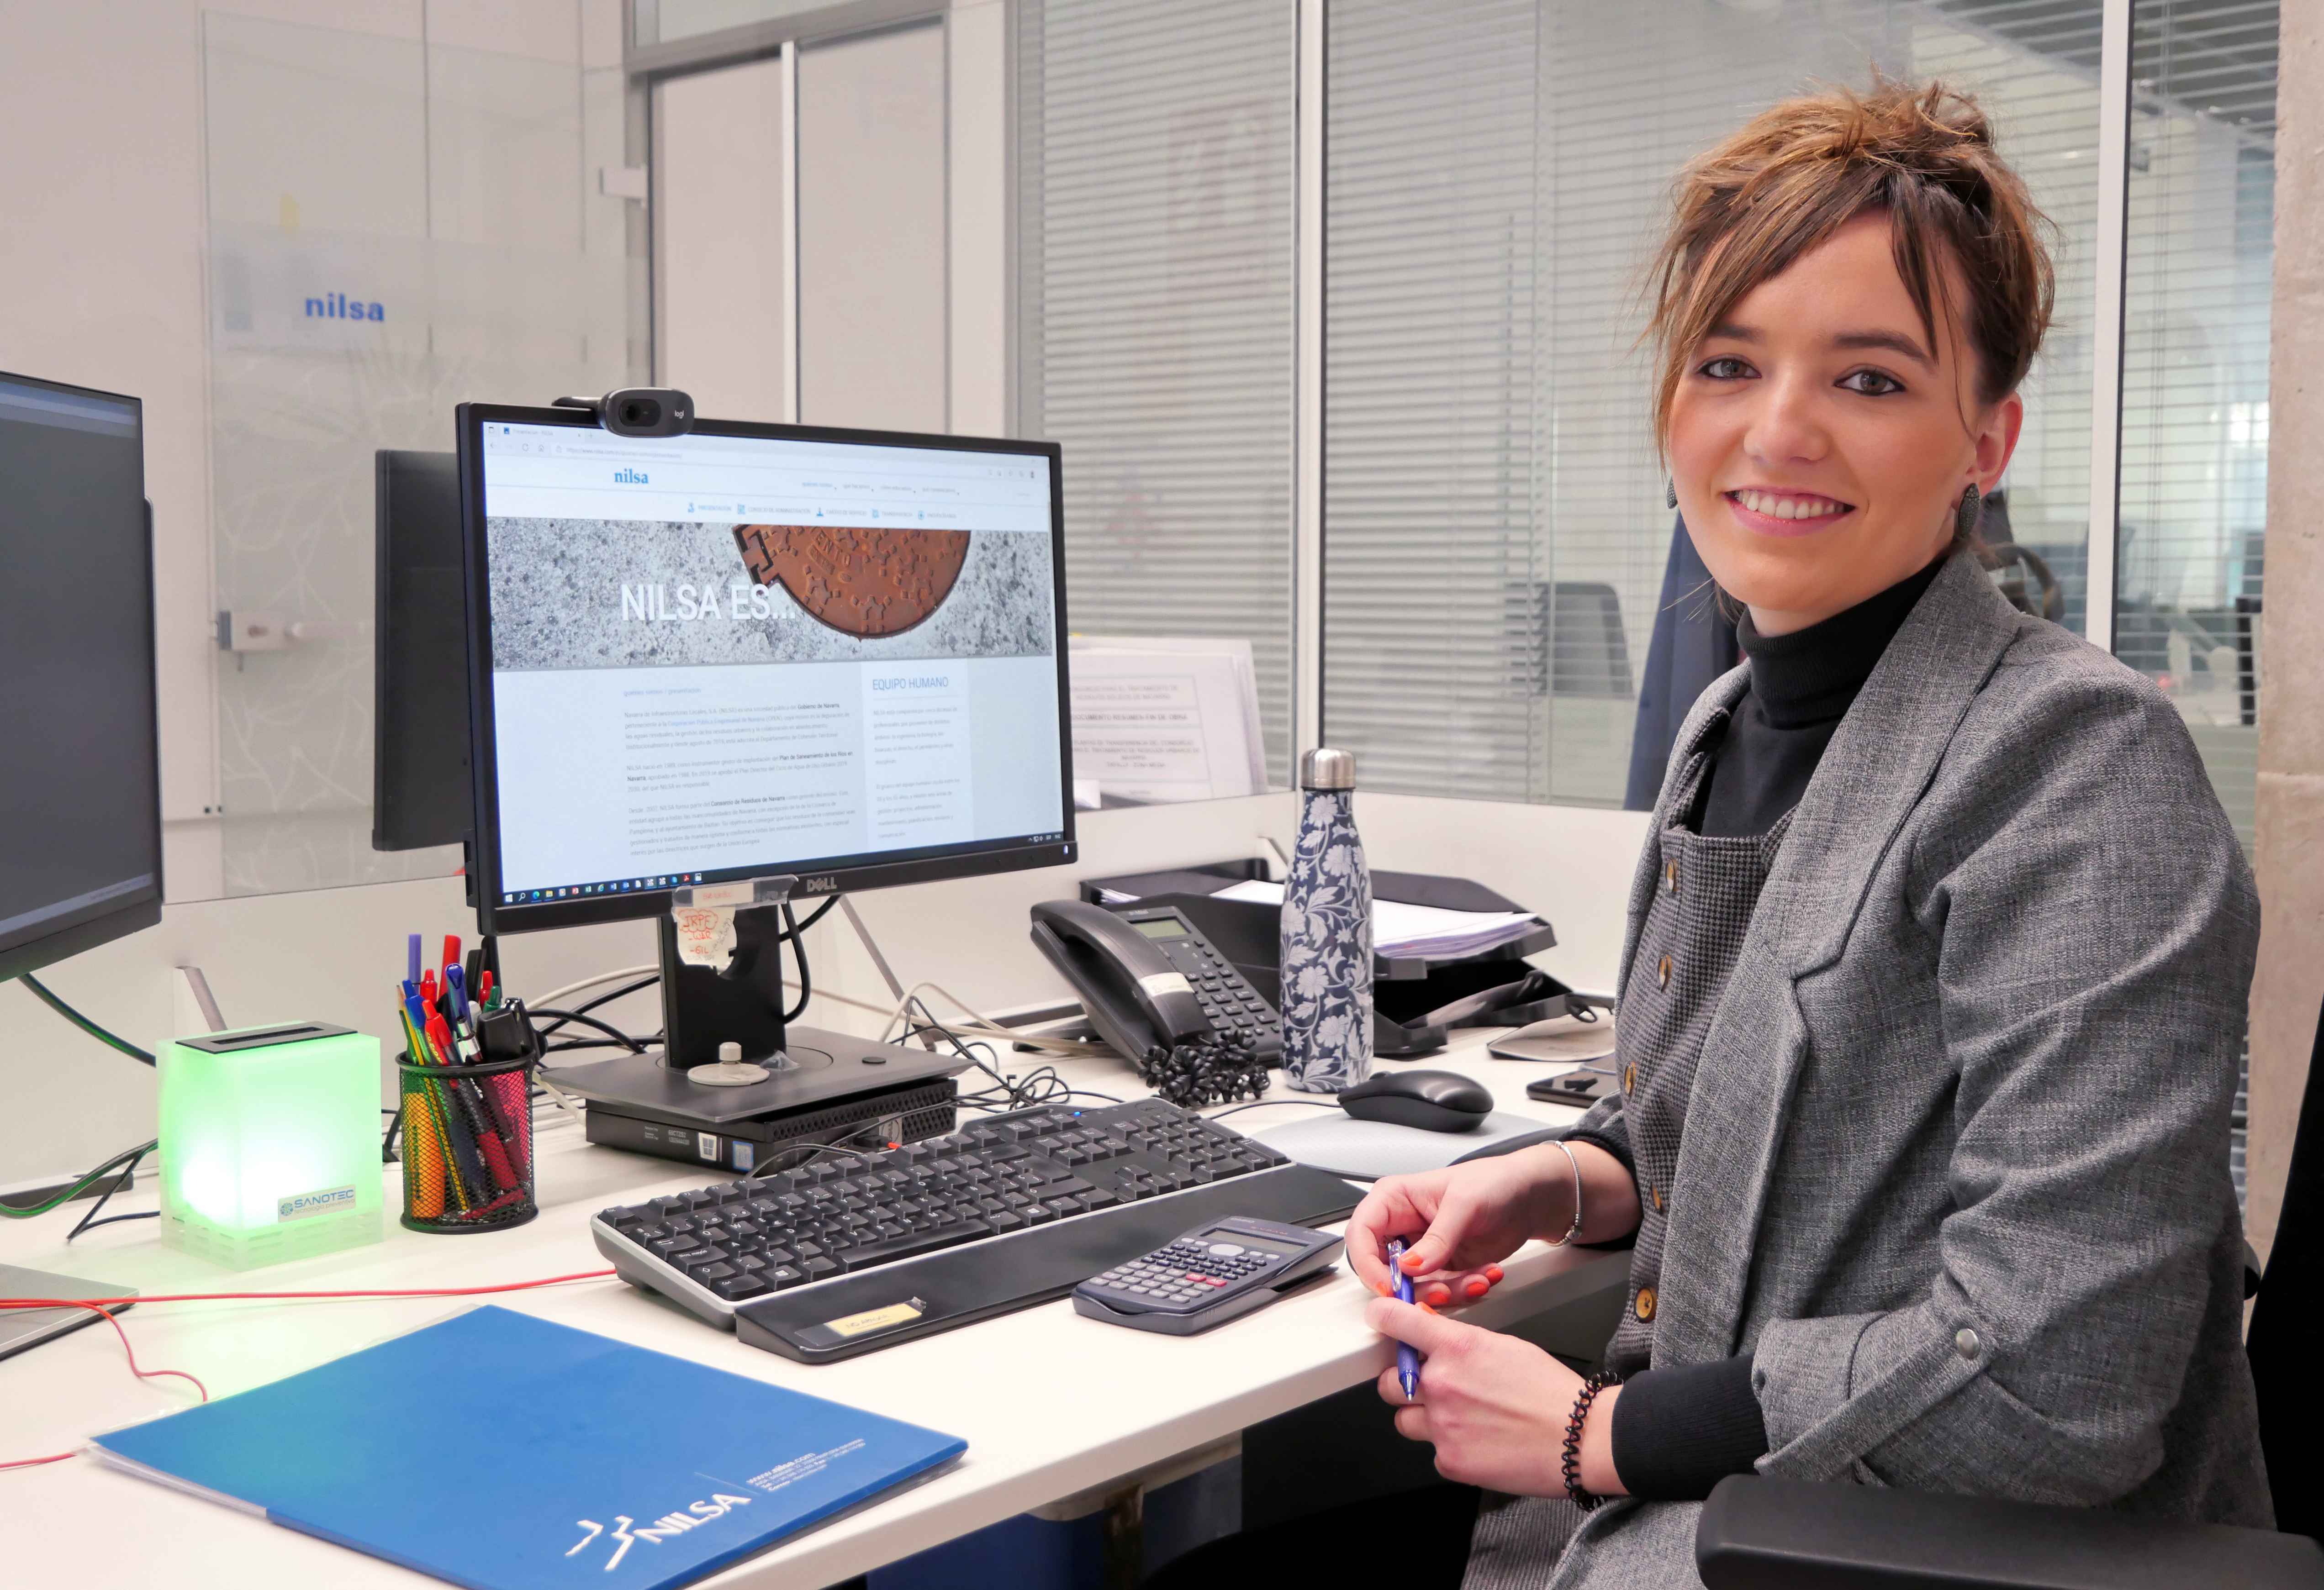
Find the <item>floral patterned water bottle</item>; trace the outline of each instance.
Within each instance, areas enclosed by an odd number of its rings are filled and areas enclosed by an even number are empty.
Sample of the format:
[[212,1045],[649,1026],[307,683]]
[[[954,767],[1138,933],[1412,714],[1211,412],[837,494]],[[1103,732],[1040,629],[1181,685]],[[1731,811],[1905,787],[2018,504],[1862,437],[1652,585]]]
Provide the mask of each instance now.
[[1281,914],[1281,1024],[1285,1082],[1296,1090],[1334,1093],[1365,1080],[1371,1067],[1373,1033],[1373,966],[1370,891],[1364,854],[1352,817],[1354,759],[1351,752],[1321,748],[1303,754],[1300,769],[1301,818]]

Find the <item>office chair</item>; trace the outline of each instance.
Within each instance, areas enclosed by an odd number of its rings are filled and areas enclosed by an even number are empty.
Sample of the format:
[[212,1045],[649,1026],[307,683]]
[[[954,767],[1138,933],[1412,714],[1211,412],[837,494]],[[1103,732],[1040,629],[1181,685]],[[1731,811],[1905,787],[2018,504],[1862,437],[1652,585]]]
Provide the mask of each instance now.
[[1708,1590],[2124,1590],[2218,1585],[2260,1590],[2324,1590],[2324,1464],[2317,1437],[2324,1422],[2324,1369],[2315,1347],[2324,1304],[2324,1017],[2320,1016],[2275,1243],[2256,1300],[2247,1340],[2278,1531],[2195,1524],[2103,1509],[2076,1509],[1841,1484],[1821,1484],[1733,1475],[1720,1483],[1705,1506],[1695,1539],[1698,1567]]

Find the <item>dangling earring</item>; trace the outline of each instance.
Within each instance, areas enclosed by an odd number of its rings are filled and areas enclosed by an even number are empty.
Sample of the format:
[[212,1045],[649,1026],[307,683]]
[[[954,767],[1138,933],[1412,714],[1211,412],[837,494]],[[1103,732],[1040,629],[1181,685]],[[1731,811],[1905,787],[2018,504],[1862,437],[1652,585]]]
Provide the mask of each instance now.
[[1965,543],[1976,532],[1980,518],[1980,492],[1973,483],[1965,489],[1957,510],[1955,519],[1955,539]]
[[1677,509],[1677,499],[1674,479],[1666,481],[1666,508],[1673,510]]

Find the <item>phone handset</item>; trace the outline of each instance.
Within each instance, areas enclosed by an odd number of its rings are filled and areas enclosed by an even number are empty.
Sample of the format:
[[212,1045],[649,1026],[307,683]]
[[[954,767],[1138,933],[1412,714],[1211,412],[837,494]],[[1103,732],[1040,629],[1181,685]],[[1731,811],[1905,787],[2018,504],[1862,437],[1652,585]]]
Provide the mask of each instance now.
[[1031,909],[1034,941],[1081,993],[1091,1019],[1107,1041],[1133,1059],[1155,1058],[1188,1039],[1211,1035],[1213,1031],[1186,977],[1171,964],[1160,946],[1118,915],[1079,899],[1037,903]]

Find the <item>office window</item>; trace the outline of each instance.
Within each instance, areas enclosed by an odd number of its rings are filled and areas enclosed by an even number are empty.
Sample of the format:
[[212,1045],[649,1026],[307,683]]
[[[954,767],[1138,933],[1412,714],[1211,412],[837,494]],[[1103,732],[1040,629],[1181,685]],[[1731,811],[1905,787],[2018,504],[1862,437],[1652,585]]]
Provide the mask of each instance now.
[[1287,780],[1289,754],[1294,312],[1296,7],[1283,1],[1198,0],[1161,7],[1139,0],[1021,0],[1017,14],[1019,131],[1018,399],[1019,434],[1063,443],[1069,620],[1081,634],[1247,639],[1252,646],[1267,762],[1277,782]]
[[1613,805],[1623,796],[1636,697],[1673,526],[1649,434],[1647,379],[1628,293],[1656,234],[1670,178],[1687,157],[1768,104],[1817,79],[1864,82],[1874,61],[1900,76],[1941,76],[1978,91],[2001,122],[2003,143],[2060,227],[2061,319],[2056,339],[2027,386],[2030,424],[2006,484],[2017,538],[2051,554],[2079,623],[2080,553],[2087,538],[2092,233],[2095,225],[2098,0],[2032,8],[1980,0],[1940,6],[1866,0],[1779,9],[1697,0],[1630,8],[1579,0],[1461,0],[1417,13],[1399,0],[1343,0],[1330,11],[1326,215],[1324,724],[1327,740],[1358,751],[1366,786],[1422,794]]
[[2133,9],[2133,108],[2127,176],[2125,368],[2116,654],[2158,681],[2185,717],[2246,849],[2251,845],[2259,708],[2278,16],[2275,0],[2139,0]]

